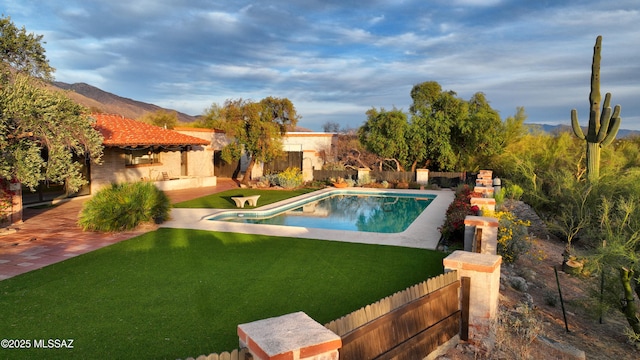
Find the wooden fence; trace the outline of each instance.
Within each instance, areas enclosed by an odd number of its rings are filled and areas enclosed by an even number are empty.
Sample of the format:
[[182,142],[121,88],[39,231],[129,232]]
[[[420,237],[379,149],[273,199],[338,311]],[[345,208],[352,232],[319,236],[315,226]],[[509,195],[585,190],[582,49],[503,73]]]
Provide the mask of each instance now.
[[461,332],[461,315],[464,309],[460,309],[459,290],[461,286],[456,272],[452,271],[418,284],[325,325],[329,329],[342,338],[342,347],[339,351],[341,360],[388,359],[412,359],[423,358]]
[[440,187],[444,188],[448,188],[455,187],[462,184],[469,183],[473,184],[475,181],[476,173],[458,172],[435,172],[429,171],[429,183],[438,185]]
[[372,170],[369,174],[371,179],[375,179],[376,181],[399,182],[412,182],[416,180],[416,173],[414,172],[385,171],[378,171]]
[[[464,172],[435,172],[429,171],[429,183],[448,188],[457,186],[464,183],[475,184],[476,173]],[[369,177],[379,182],[386,181],[391,183],[400,182],[412,182],[416,181],[416,172],[378,171],[373,170],[369,172]],[[327,180],[331,178],[335,179],[340,178],[357,180],[358,174],[357,170],[313,170],[313,176],[314,180]]]
[[357,180],[357,170],[313,170],[313,180],[328,180],[332,178],[336,179],[340,178],[347,179]]
[[[342,338],[342,346],[339,350],[339,360],[390,359],[422,359],[458,334],[463,340],[468,338],[468,296],[469,290],[467,278],[458,281],[457,271],[450,271],[403,290],[329,323],[324,326]],[[249,360],[254,359],[246,348],[218,354],[202,355],[196,358],[189,358],[186,360]]]

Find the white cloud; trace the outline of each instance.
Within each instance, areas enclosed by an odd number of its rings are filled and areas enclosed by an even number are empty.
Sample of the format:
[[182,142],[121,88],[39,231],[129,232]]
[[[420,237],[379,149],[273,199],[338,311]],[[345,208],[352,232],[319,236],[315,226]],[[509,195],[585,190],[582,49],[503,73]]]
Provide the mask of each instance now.
[[484,92],[491,104],[505,117],[514,113],[517,106],[524,106],[531,122],[568,121],[568,111],[575,106],[584,114],[589,88],[589,77],[593,44],[597,35],[603,35],[602,90],[613,92],[613,99],[622,105],[623,126],[640,129],[640,64],[640,7],[635,0],[608,1],[590,0],[581,3],[460,0],[431,2],[428,7],[421,1],[376,1],[366,8],[349,2],[323,1],[296,2],[276,0],[267,3],[223,0],[218,2],[173,0],[133,2],[129,0],[97,1],[68,0],[63,3],[11,1],[6,4],[7,13],[17,25],[45,36],[47,56],[56,69],[56,80],[67,82],[85,82],[122,96],[153,103],[196,115],[213,103],[235,98],[261,99],[267,96],[290,97],[303,117],[300,125],[317,129],[328,120],[359,127],[365,117],[364,112],[371,107],[398,107],[408,110],[411,86],[432,79],[466,99],[476,92]]

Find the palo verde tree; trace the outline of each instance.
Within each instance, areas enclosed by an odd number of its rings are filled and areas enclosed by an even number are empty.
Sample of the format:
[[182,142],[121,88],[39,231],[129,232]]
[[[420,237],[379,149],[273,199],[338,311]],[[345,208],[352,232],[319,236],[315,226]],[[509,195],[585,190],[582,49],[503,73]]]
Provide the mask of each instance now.
[[612,143],[616,136],[621,123],[620,114],[620,105],[616,105],[613,111],[610,106],[611,97],[611,93],[606,93],[602,111],[600,109],[601,96],[600,89],[600,77],[601,45],[602,37],[598,35],[594,49],[594,53],[592,62],[591,85],[591,89],[589,97],[590,111],[588,129],[586,136],[579,124],[577,110],[572,108],[571,112],[572,128],[576,136],[580,139],[586,141],[587,147],[586,151],[587,159],[587,180],[591,183],[597,182],[599,178],[600,156],[602,147],[606,146]]
[[282,154],[282,138],[289,128],[295,127],[299,118],[295,108],[291,101],[286,98],[267,97],[259,102],[239,99],[235,100],[227,100],[222,108],[215,114],[205,114],[205,117],[218,116],[211,121],[215,129],[223,130],[232,141],[222,149],[222,159],[228,162],[239,159],[243,151],[250,158],[249,163],[242,181],[245,184],[249,182],[252,169],[256,161],[267,162]]
[[0,179],[3,183],[10,182],[20,182],[33,189],[42,181],[57,182],[64,182],[70,192],[76,191],[85,182],[79,170],[79,165],[73,158],[88,156],[95,161],[99,160],[102,154],[102,138],[99,132],[92,127],[92,123],[84,108],[70,100],[64,93],[46,90],[44,80],[51,78],[52,69],[49,65],[40,42],[43,37],[25,33],[25,29],[18,30],[8,18],[1,18],[0,23],[0,70],[2,74],[0,81]]
[[165,128],[166,129],[173,129],[178,123],[178,116],[177,112],[173,111],[168,111],[162,109],[152,112],[148,112],[142,115],[138,120],[149,124]]

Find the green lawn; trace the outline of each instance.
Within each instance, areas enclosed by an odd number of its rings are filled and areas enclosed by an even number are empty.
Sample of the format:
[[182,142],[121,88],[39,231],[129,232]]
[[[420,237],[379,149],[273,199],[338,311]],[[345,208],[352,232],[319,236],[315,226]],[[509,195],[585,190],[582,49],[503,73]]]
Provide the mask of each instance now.
[[443,271],[442,260],[444,253],[426,250],[396,247],[177,229],[161,229],[87,254],[0,282],[0,338],[17,339],[74,339],[73,349],[0,349],[0,358],[49,358],[174,359],[232,350],[238,346],[236,331],[237,324],[302,310],[323,324]]
[[[235,209],[236,207],[235,203],[230,197],[260,195],[258,206],[262,206],[266,205],[290,198],[318,190],[316,189],[304,188],[296,190],[272,190],[250,189],[234,189],[218,193],[179,203],[173,204],[173,207],[180,208],[206,208]],[[247,204],[245,208],[254,208]]]

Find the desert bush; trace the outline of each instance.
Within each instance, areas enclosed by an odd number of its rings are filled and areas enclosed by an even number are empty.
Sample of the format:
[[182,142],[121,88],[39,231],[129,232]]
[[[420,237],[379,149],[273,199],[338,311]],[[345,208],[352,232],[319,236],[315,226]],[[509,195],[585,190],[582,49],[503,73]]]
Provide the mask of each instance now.
[[531,241],[528,235],[528,230],[529,222],[517,218],[512,212],[500,211],[492,214],[492,216],[499,219],[497,246],[497,251],[506,263],[514,263],[522,255],[528,252],[531,248]]
[[507,199],[515,200],[517,201],[521,199],[524,193],[524,190],[519,185],[515,184],[510,184],[503,189],[504,193],[504,197],[509,198]]
[[286,189],[291,189],[299,187],[303,184],[303,178],[302,173],[300,169],[296,167],[290,167],[276,175],[275,178],[276,185],[278,185]]
[[170,202],[165,193],[149,182],[138,182],[134,183],[113,184],[109,187],[101,190],[86,202],[79,216],[79,225],[86,231],[101,231],[105,232],[130,230],[143,223],[152,222],[160,223],[168,219],[170,206]]
[[539,335],[543,335],[543,323],[532,308],[525,304],[521,304],[513,311],[508,311],[505,309],[500,309],[495,331],[496,337],[496,345],[491,354],[490,358],[521,359],[527,359],[532,358],[534,347],[533,345]]
[[358,186],[364,186],[369,184],[376,181],[374,180],[376,179],[372,179],[369,174],[365,174],[361,177],[358,177],[356,184]]

